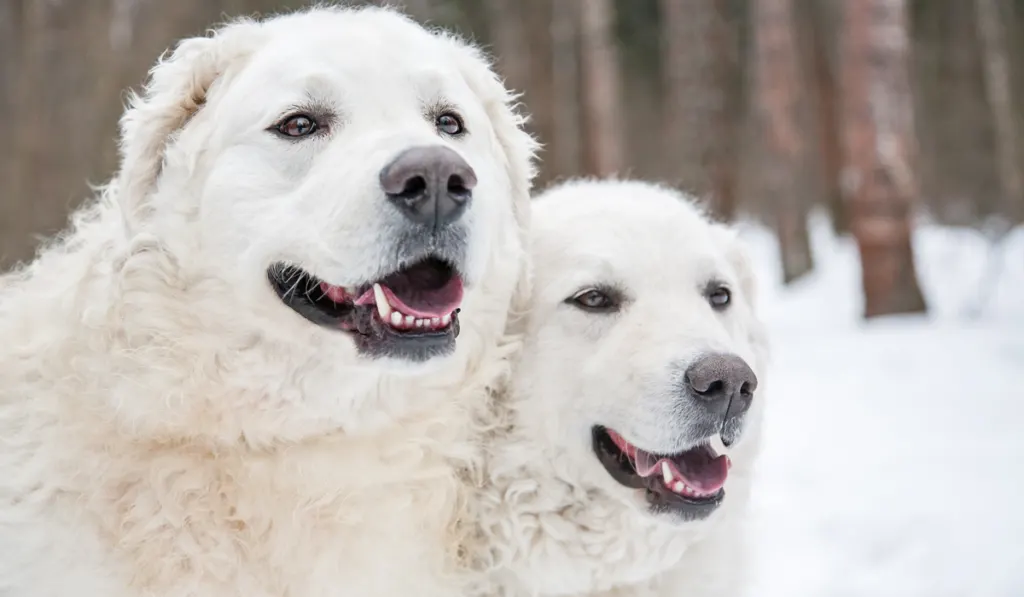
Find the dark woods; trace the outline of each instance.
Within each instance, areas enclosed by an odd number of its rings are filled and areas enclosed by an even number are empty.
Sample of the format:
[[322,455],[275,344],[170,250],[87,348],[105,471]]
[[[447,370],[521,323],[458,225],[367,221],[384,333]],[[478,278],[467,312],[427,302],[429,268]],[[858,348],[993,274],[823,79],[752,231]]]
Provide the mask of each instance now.
[[[722,219],[751,216],[774,228],[779,238],[785,281],[797,280],[814,267],[806,222],[812,209],[828,213],[836,232],[855,236],[862,255],[866,315],[920,311],[926,307],[917,285],[911,244],[914,217],[923,214],[945,223],[982,227],[996,240],[1024,216],[1024,0],[405,0],[407,10],[420,19],[460,30],[490,49],[510,86],[524,91],[533,130],[545,144],[540,186],[569,176],[618,174],[667,181],[702,196]],[[61,229],[68,214],[116,166],[115,133],[126,87],[137,85],[160,52],[182,36],[199,34],[225,16],[279,11],[308,3],[290,0],[0,0],[0,196],[0,266],[30,257],[39,237]]]

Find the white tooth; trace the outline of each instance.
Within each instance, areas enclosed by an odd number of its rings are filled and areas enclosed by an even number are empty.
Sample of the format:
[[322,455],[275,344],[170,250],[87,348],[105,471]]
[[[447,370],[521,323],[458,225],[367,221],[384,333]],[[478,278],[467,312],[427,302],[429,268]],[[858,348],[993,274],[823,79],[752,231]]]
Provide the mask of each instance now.
[[375,283],[373,286],[373,291],[374,293],[376,306],[379,314],[382,321],[388,322],[392,313],[392,309],[387,301],[386,297],[379,283]]
[[404,319],[401,313],[394,310],[391,314],[390,320],[393,327],[400,327]]
[[413,327],[414,324],[416,320],[413,316],[409,315],[408,314],[405,318],[405,326],[408,327]]
[[435,317],[431,319],[431,326],[436,328],[441,326],[440,325],[440,318],[436,317]]
[[662,461],[662,471],[664,479],[666,486],[670,485],[672,482],[672,474],[669,466],[667,462]]
[[672,487],[673,490],[677,493],[684,493],[686,487],[683,483],[682,481],[676,481]]
[[426,320],[422,319],[416,319],[415,322],[415,327],[420,328],[424,326]]
[[711,437],[709,442],[711,449],[716,457],[728,453],[728,448],[724,444],[720,435],[721,434],[716,434]]
[[446,326],[450,324],[451,320],[451,314],[446,314],[441,318],[441,322],[442,326]]

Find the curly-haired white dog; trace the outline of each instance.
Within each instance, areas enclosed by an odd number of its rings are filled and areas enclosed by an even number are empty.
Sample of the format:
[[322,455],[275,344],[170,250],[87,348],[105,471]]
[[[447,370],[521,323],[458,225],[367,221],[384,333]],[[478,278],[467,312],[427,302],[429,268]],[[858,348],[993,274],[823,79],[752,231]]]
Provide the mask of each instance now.
[[392,10],[321,8],[265,20],[235,22],[206,37],[186,40],[155,67],[143,95],[134,98],[122,121],[122,164],[101,198],[75,216],[72,230],[23,268],[0,279],[0,593],[6,597],[448,595],[461,488],[453,470],[474,451],[467,438],[470,403],[505,370],[511,344],[503,339],[507,315],[525,296],[526,219],[534,142],[522,129],[510,96],[477,50],[445,34],[429,32]]
[[544,193],[534,201],[532,223],[533,294],[521,354],[514,368],[510,389],[495,402],[492,422],[499,430],[492,436],[483,492],[473,501],[481,544],[474,555],[486,574],[479,595],[661,595],[737,597],[744,573],[741,527],[758,440],[762,393],[758,386],[767,354],[765,335],[754,311],[754,280],[744,254],[729,228],[710,222],[689,200],[674,191],[638,182],[573,182]]

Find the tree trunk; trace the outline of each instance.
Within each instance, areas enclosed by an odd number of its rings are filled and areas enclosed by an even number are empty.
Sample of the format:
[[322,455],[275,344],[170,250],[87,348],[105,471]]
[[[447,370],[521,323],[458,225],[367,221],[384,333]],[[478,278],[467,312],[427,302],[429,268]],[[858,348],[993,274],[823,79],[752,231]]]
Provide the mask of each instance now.
[[580,45],[578,4],[570,1],[554,0],[551,26],[552,44],[553,102],[552,111],[556,144],[547,155],[553,177],[570,177],[579,175],[581,166],[580,146],[581,136],[579,113],[580,95],[579,69],[580,61],[579,53]]
[[595,176],[608,176],[621,172],[624,166],[624,132],[622,128],[625,116],[621,106],[619,60],[617,41],[614,32],[615,15],[612,0],[580,0],[581,60],[581,105],[583,121],[582,129],[583,145],[582,151],[585,172]]
[[68,212],[90,193],[88,182],[101,182],[106,173],[99,170],[100,154],[96,150],[102,124],[93,116],[103,109],[101,101],[116,101],[109,72],[111,7],[109,1],[52,2],[47,0],[26,0],[22,5],[20,74],[16,100],[14,141],[17,145],[18,188],[6,215],[20,228],[13,239],[5,240],[4,256],[8,262],[30,258],[36,247],[38,235],[50,236],[65,226]]
[[798,117],[800,82],[792,0],[759,0],[754,7],[755,41],[753,48],[755,55],[755,95],[759,126],[762,131],[762,152],[761,175],[765,187],[764,191],[773,208],[776,231],[779,239],[784,282],[788,284],[812,270],[813,262],[807,225],[807,206],[798,190],[805,145]]
[[738,46],[739,31],[730,16],[728,0],[709,0],[696,3],[688,0],[660,0],[662,28],[662,77],[665,96],[665,129],[666,151],[682,176],[680,182],[686,189],[709,197],[711,210],[721,219],[730,220],[735,218],[738,168],[738,149],[742,114],[741,69]]
[[845,142],[844,184],[848,199],[851,227],[860,251],[866,318],[891,314],[926,312],[926,305],[918,285],[912,249],[912,208],[917,190],[912,155],[914,143],[908,72],[908,42],[905,0],[844,0],[844,25],[842,71],[845,97],[843,119]]
[[20,149],[17,143],[10,140],[17,140],[18,91],[22,86],[21,57],[21,32],[24,25],[21,10],[22,0],[0,0],[0,113],[7,117],[0,119],[0,138],[8,140],[0,146],[0,269],[16,260],[21,252],[17,245],[22,234],[15,212],[23,206],[18,182],[20,178],[18,165]]
[[[525,101],[531,115],[533,129],[544,144],[542,157],[545,161],[559,154],[558,143],[558,128],[555,121],[555,95],[552,27],[553,4],[560,0],[519,0],[525,13],[526,35],[520,39],[515,52],[522,52],[522,46],[528,48],[529,81],[526,88]],[[543,165],[536,184],[545,185],[557,176],[551,164]]]
[[553,177],[551,165],[548,161],[551,155],[557,155],[556,130],[554,114],[554,98],[551,18],[553,13],[552,0],[488,0],[487,8],[497,56],[497,68],[511,88],[523,93],[523,99],[531,118],[527,128],[541,141],[541,168],[534,185],[541,187]]
[[1024,184],[1021,172],[1024,167],[1014,112],[1006,38],[997,0],[975,0],[976,18],[983,57],[985,91],[991,110],[997,157],[998,171],[1002,193],[1000,214],[1009,219],[1014,212],[1016,206],[1024,202]]
[[807,41],[811,95],[813,95],[818,139],[820,177],[821,189],[824,195],[824,203],[828,210],[834,232],[839,235],[849,232],[848,218],[841,185],[842,159],[842,145],[839,122],[838,92],[829,34],[835,31],[833,19],[829,19],[829,6],[818,0],[807,0],[800,4],[801,10],[797,20],[804,29],[803,34]]

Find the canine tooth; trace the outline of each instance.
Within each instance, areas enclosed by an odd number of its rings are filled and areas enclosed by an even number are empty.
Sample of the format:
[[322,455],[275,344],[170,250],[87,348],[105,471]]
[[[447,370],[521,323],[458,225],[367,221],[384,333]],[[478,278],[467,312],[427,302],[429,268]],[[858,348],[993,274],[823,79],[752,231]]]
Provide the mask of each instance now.
[[725,454],[727,454],[728,450],[725,446],[720,434],[716,434],[711,437],[709,442],[710,446],[716,457]]
[[390,319],[392,326],[396,327],[400,327],[404,320],[402,314],[397,311],[392,311]]
[[382,321],[388,322],[392,313],[392,309],[379,283],[375,283],[373,286],[373,290],[375,298],[375,303],[379,314]]
[[450,324],[451,320],[451,314],[445,314],[441,319],[441,324],[442,326],[446,326]]
[[414,324],[416,320],[416,318],[411,315],[407,315],[405,318],[405,326],[408,327],[413,327]]
[[672,483],[672,474],[669,466],[667,462],[662,461],[662,471],[665,484],[668,485]]
[[684,485],[682,481],[677,481],[673,484],[672,489],[677,493],[684,493],[685,491],[686,486]]

